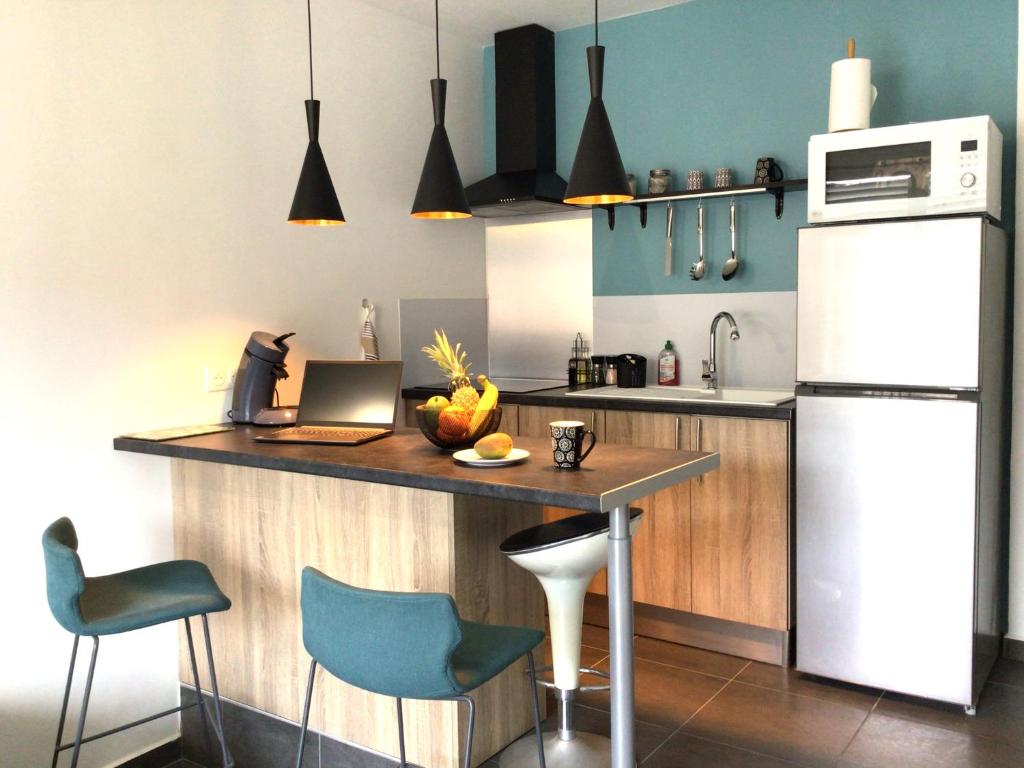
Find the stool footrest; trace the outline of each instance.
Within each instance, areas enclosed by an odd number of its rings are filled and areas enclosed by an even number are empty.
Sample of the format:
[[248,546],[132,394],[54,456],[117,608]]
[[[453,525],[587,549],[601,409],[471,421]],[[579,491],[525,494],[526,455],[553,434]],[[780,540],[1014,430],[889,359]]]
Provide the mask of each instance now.
[[[553,671],[553,667],[548,665],[537,668],[536,672],[538,676],[536,684],[546,689],[557,689],[557,685],[550,681],[539,679],[540,674]],[[610,675],[608,672],[588,667],[582,667],[578,670],[581,673],[596,676],[605,679],[610,679]],[[581,692],[593,692],[610,690],[610,685],[591,685],[589,686],[580,686],[577,690]]]
[[[199,705],[199,701],[178,706],[109,730],[83,738],[80,743],[85,744],[129,729],[152,721],[168,715],[183,711]],[[57,752],[72,748],[76,745],[73,741],[56,747]]]

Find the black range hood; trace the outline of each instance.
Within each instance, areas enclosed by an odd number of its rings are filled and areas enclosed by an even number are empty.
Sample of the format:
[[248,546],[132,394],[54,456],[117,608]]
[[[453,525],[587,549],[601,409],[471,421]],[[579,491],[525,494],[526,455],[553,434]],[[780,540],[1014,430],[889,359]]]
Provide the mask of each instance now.
[[563,212],[580,208],[562,203],[567,182],[555,173],[555,86],[554,33],[538,25],[528,25],[495,34],[495,77],[496,173],[467,187],[466,194],[473,215],[485,218]]

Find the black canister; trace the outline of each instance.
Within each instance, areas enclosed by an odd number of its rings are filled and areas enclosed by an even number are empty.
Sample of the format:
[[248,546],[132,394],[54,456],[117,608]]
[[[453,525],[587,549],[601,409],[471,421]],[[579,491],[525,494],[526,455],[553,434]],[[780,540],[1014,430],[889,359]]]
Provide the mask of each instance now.
[[620,354],[616,359],[617,377],[617,386],[621,388],[641,388],[646,386],[647,368],[647,361],[644,356],[633,353]]

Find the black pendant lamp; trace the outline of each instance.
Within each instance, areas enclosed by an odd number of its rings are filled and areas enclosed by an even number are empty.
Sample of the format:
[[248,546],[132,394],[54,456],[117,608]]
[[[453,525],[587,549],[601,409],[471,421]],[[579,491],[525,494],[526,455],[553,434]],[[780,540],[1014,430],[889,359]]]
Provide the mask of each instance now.
[[307,0],[307,14],[308,28],[311,96],[305,103],[309,142],[288,219],[290,223],[313,226],[337,226],[346,222],[326,164],[323,153],[318,141],[320,101],[313,99],[313,77],[310,0]]
[[472,216],[456,162],[444,124],[447,81],[440,78],[438,0],[435,0],[435,45],[437,60],[437,78],[431,80],[431,91],[433,106],[434,126],[411,213],[414,218],[431,219],[464,219]]
[[564,203],[582,205],[599,205],[626,202],[633,199],[621,158],[602,97],[605,47],[598,45],[598,0],[595,0],[595,44],[587,48],[591,98],[564,198]]

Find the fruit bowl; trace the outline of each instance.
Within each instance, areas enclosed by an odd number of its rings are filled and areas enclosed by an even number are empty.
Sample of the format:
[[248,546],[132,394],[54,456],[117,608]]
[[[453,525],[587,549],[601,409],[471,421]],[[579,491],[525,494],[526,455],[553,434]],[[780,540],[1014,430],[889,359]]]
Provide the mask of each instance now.
[[416,406],[416,416],[417,424],[423,435],[436,446],[446,451],[453,451],[472,447],[481,438],[498,430],[501,422],[501,407],[499,406],[484,412],[484,416],[475,429],[456,434],[458,418],[444,416],[440,409],[428,409],[424,404]]

